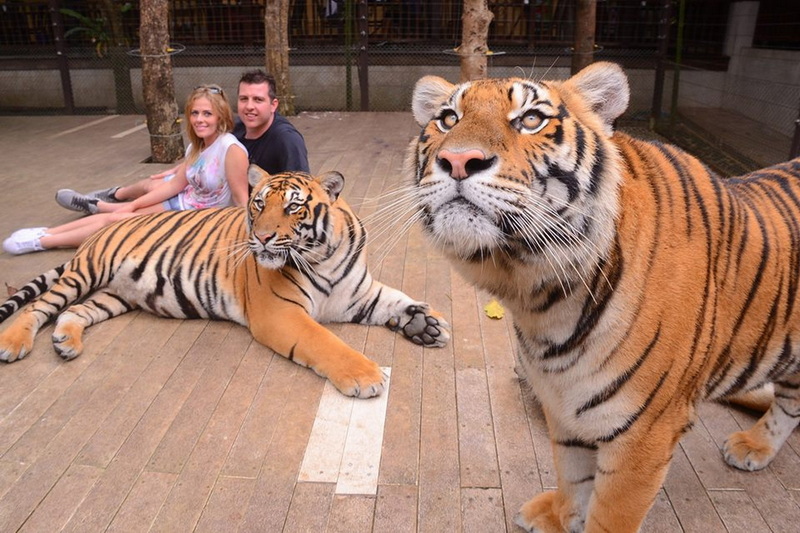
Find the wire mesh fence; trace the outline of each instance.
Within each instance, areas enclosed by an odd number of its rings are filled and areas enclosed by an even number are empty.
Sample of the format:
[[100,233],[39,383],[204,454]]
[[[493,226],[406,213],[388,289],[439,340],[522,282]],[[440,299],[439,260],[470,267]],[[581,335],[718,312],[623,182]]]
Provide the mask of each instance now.
[[[781,146],[792,141],[800,100],[800,5],[774,0],[735,3],[728,0],[597,0],[594,59],[620,62],[631,77],[632,103],[624,119],[662,125],[659,131],[675,133],[678,124],[702,129],[701,110],[719,110],[744,117],[780,140],[762,134],[750,144]],[[463,0],[289,0],[290,78],[293,96],[296,112],[340,110],[408,111],[414,82],[423,75],[436,74],[456,82],[459,77],[458,45],[461,41]],[[141,58],[136,55],[139,30],[139,3],[113,0],[0,0],[0,113],[142,113]],[[265,65],[264,13],[267,0],[169,0],[169,22],[174,80],[179,104],[197,84],[214,82],[233,94],[242,71]],[[576,0],[487,1],[494,17],[489,29],[488,76],[518,76],[534,78],[566,78],[570,73],[575,26]],[[720,146],[729,141],[714,139],[714,129],[697,134]],[[663,85],[658,75],[658,65],[663,67]]]

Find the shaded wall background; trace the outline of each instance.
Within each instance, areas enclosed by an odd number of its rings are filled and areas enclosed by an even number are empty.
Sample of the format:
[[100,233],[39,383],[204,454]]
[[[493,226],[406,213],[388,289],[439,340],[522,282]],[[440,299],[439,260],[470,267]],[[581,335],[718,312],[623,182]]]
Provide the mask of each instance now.
[[[699,108],[742,116],[744,129],[761,129],[770,135],[753,135],[747,142],[790,147],[800,107],[800,3],[777,0],[738,2],[719,0],[598,0],[594,59],[619,62],[629,72],[633,99],[624,120],[645,123],[669,134],[688,124],[710,143],[726,144],[696,120]],[[340,0],[292,0],[289,28],[292,94],[297,112],[346,111],[407,111],[414,82],[423,75],[436,74],[456,82],[459,76],[459,58],[455,50],[461,39],[461,0]],[[0,0],[0,113],[142,114],[138,1]],[[169,22],[176,94],[179,105],[193,88],[202,83],[219,83],[232,95],[243,70],[264,66],[264,0],[171,0]],[[568,77],[571,62],[576,0],[521,0],[488,2],[494,16],[489,35],[488,76],[521,76],[535,79]],[[111,53],[111,19],[120,19],[124,53]],[[120,83],[130,82],[130,91],[120,90]],[[109,3],[117,12],[107,14]]]

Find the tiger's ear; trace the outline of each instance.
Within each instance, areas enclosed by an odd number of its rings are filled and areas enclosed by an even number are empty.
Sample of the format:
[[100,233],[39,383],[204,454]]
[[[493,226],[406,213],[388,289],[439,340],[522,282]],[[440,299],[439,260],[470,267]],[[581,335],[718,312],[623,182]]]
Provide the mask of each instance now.
[[597,62],[586,67],[571,78],[564,82],[563,87],[580,95],[589,105],[592,111],[599,115],[603,122],[609,135],[613,133],[613,122],[624,113],[628,106],[630,94],[628,79],[621,67],[615,63],[605,62]]
[[414,88],[412,99],[412,109],[414,118],[420,126],[424,126],[434,117],[436,112],[440,106],[451,94],[455,86],[444,79],[436,76],[426,76],[417,81]]
[[256,187],[260,183],[262,179],[269,176],[269,174],[258,166],[254,164],[250,164],[248,170],[248,182],[251,187]]
[[335,202],[344,188],[344,176],[340,173],[336,171],[330,171],[315,178],[316,180],[328,194],[331,202]]

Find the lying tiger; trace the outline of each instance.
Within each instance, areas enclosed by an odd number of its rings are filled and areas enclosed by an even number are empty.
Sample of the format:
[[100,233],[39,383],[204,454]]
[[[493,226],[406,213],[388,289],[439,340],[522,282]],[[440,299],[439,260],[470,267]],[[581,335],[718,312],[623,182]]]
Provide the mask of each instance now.
[[613,130],[613,123],[627,108],[629,93],[626,75],[616,64],[596,63],[564,82],[536,82],[524,79],[479,80],[455,86],[437,77],[422,78],[414,89],[413,114],[423,130],[411,146],[407,163],[425,233],[466,278],[499,298],[512,311],[519,348],[519,367],[541,402],[551,437],[558,477],[558,490],[539,494],[522,507],[516,522],[530,532],[636,532],[660,489],[677,443],[692,424],[697,400],[727,398],[773,381],[775,394],[771,408],[751,430],[731,434],[722,451],[729,464],[749,471],[767,466],[800,419],[800,159],[737,178],[720,179],[696,159],[674,146],[638,140]]
[[256,340],[280,354],[326,377],[344,394],[364,398],[382,393],[386,379],[378,365],[331,333],[319,322],[350,322],[374,325],[385,325],[421,345],[441,348],[449,339],[448,325],[441,315],[403,293],[374,280],[367,269],[364,227],[340,195],[345,179],[335,171],[316,177],[301,173],[288,173],[271,176],[251,165],[248,178],[254,189],[247,207],[169,212],[130,218],[97,232],[79,248],[71,261],[36,278],[0,306],[0,322],[41,294],[0,336],[0,360],[12,362],[29,354],[37,331],[51,318],[59,314],[53,333],[54,348],[63,359],[73,359],[82,353],[82,333],[88,326],[137,308],[165,317],[225,319],[247,326]]

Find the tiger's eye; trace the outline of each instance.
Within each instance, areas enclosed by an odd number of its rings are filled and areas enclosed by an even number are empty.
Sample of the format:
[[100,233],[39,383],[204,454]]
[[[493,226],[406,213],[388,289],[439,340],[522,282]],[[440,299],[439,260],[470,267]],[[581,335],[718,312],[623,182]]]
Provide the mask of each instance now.
[[442,128],[448,130],[455,126],[458,122],[458,118],[455,112],[449,111],[442,116],[440,120],[440,124]]
[[535,134],[542,130],[548,123],[549,119],[534,111],[528,111],[516,120],[514,124],[517,129],[522,133],[527,134]]
[[533,113],[529,113],[522,117],[522,125],[525,129],[534,130],[540,126],[543,120],[541,116]]

